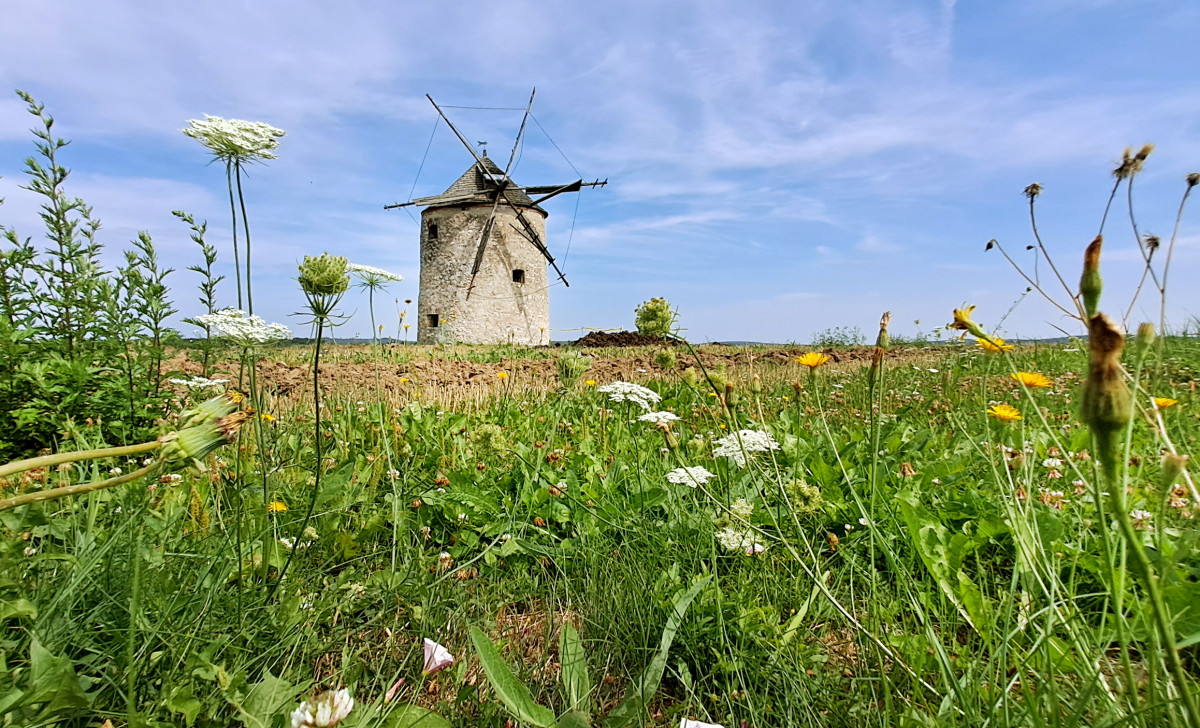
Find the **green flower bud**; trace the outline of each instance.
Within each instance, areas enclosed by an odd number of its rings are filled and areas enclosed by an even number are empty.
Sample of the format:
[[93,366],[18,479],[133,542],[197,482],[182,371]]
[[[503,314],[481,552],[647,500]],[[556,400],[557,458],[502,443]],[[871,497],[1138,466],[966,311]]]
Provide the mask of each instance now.
[[1086,315],[1090,318],[1096,315],[1102,288],[1102,281],[1099,271],[1100,254],[1103,241],[1103,237],[1099,234],[1088,246],[1085,252],[1083,271],[1080,282],[1080,293],[1083,299]]
[[350,279],[347,270],[348,263],[346,258],[323,253],[320,257],[305,256],[304,261],[299,267],[300,274],[298,280],[303,291],[310,296],[337,296],[344,293],[348,288]]

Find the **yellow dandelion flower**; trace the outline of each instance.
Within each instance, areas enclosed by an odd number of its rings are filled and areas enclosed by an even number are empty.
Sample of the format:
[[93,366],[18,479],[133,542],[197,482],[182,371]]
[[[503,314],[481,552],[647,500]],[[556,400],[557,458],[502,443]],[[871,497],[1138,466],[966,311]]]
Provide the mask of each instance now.
[[407,383],[410,381],[409,378],[405,377],[401,377],[399,380],[400,383]]
[[1156,407],[1161,410],[1175,405],[1179,402],[1174,399],[1162,397],[1154,397],[1153,400]]
[[407,330],[410,328],[410,324],[404,324],[403,327],[406,331]]
[[963,308],[954,309],[953,314],[953,321],[945,326],[948,328],[968,332],[980,339],[991,339],[977,323],[971,319],[971,315],[977,306],[973,305],[968,306],[964,304]]
[[991,353],[998,353],[1010,351],[1014,349],[1014,345],[1008,344],[1004,339],[997,337],[990,339],[976,339],[976,344],[985,351]]
[[239,392],[231,390],[225,393],[230,401],[236,404],[241,403],[245,398],[245,396]]
[[269,513],[278,513],[287,511],[288,507],[285,503],[278,501],[273,501],[267,504],[266,508]]
[[505,371],[501,371],[496,374],[497,379],[503,380],[507,378],[509,374]]
[[1020,412],[1016,407],[1006,403],[1002,403],[991,406],[987,411],[989,416],[994,418],[1003,422],[1010,422],[1023,419]]
[[1030,372],[1019,371],[1010,375],[1011,378],[1027,387],[1036,388],[1048,388],[1052,386],[1051,380],[1043,374]]
[[831,359],[828,355],[818,352],[808,352],[796,358],[796,363],[810,368],[810,370],[827,363]]
[[268,422],[268,423],[275,422],[277,418],[273,415],[268,413],[263,413],[259,416],[262,420]]
[[596,386],[597,382],[595,380],[589,379],[585,381],[585,386],[589,387],[593,387]]

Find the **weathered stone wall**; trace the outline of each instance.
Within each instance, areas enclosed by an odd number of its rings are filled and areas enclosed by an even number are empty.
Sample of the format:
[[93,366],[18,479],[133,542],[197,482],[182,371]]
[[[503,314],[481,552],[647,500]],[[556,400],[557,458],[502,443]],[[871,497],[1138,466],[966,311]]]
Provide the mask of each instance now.
[[[549,343],[549,297],[546,259],[517,229],[523,229],[512,208],[501,205],[478,273],[469,297],[467,293],[471,283],[471,271],[483,228],[492,210],[489,206],[427,208],[422,214],[420,285],[418,299],[418,343],[461,343],[543,345]],[[524,216],[545,242],[545,215],[535,210],[524,210]],[[513,270],[524,271],[524,282],[513,281]],[[438,326],[430,325],[433,313],[438,316]],[[437,225],[437,237],[431,236],[431,225]]]

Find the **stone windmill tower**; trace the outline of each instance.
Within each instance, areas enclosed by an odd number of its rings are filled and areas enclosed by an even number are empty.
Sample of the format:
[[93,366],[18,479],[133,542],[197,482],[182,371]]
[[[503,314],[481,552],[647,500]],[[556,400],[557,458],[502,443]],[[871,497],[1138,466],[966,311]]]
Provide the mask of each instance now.
[[421,206],[420,279],[417,311],[418,344],[457,343],[542,345],[549,344],[549,265],[564,285],[569,285],[545,244],[545,221],[548,214],[539,204],[562,193],[579,191],[583,187],[603,186],[608,180],[585,183],[580,179],[563,185],[520,186],[509,177],[534,100],[532,94],[506,167],[501,169],[485,152],[478,154],[428,94],[430,102],[474,158],[474,163],[444,193],[384,207]]

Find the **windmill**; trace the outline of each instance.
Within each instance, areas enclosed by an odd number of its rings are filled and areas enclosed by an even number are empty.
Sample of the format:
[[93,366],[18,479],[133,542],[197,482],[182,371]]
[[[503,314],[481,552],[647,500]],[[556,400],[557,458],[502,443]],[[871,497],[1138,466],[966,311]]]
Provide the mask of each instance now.
[[536,88],[530,97],[506,166],[502,169],[488,155],[483,142],[480,153],[455,126],[429,94],[427,98],[475,161],[444,193],[386,206],[385,210],[421,205],[421,269],[417,311],[419,343],[507,343],[539,345],[549,343],[549,266],[564,285],[570,286],[545,242],[545,220],[548,214],[540,205],[558,195],[606,185],[608,180],[588,182],[579,179],[565,184],[520,186],[510,178],[529,119]]

